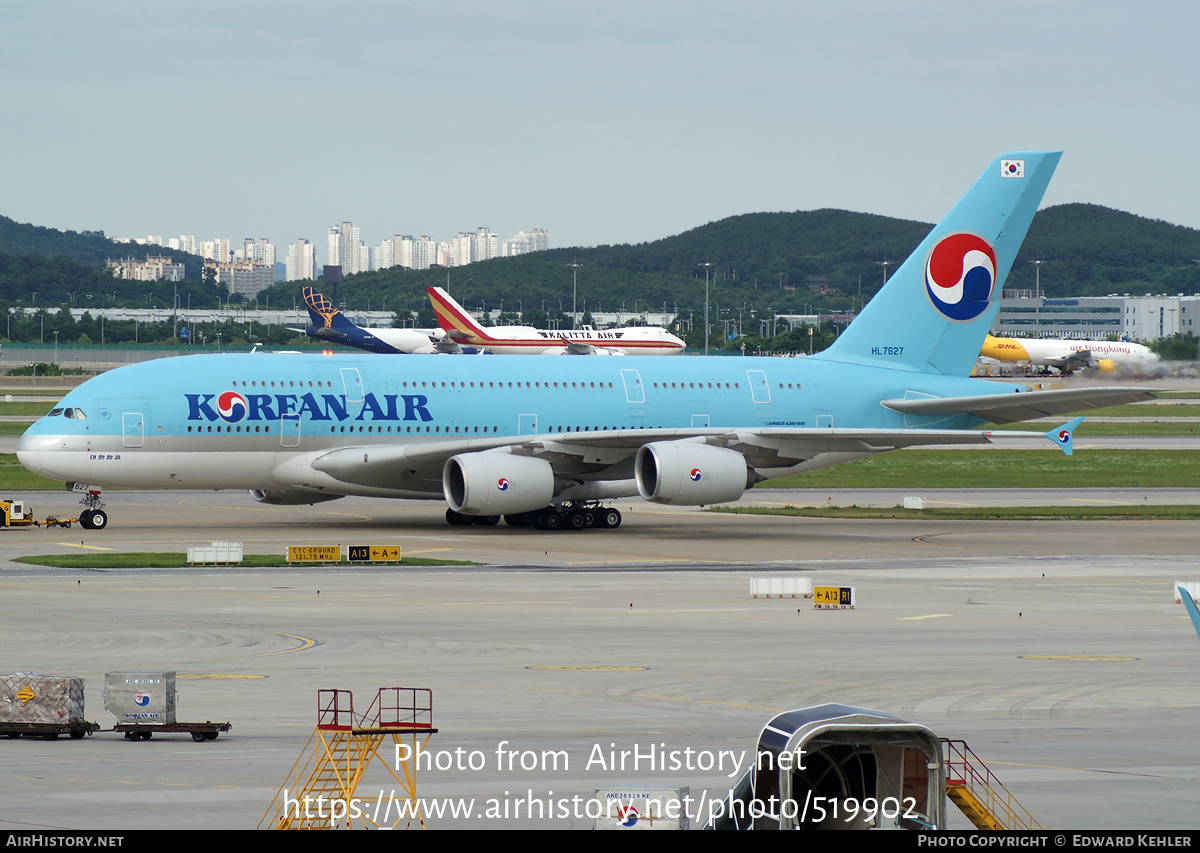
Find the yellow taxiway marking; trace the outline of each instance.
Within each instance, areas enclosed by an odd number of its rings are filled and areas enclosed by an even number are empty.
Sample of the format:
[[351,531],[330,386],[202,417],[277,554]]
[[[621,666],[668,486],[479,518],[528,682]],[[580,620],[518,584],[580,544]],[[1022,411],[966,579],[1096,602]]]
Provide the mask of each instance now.
[[929,541],[933,537],[949,535],[952,534],[928,534],[923,536],[913,537],[912,542],[919,544],[930,545],[940,547],[967,550],[985,550],[976,546],[967,546],[953,545]]
[[914,621],[930,619],[945,618],[950,618],[953,614],[931,614],[928,615],[904,617],[900,617],[898,621]]
[[255,679],[261,679],[267,677],[263,675],[244,674],[205,673],[198,673],[194,674],[176,674],[177,680],[232,680]]
[[1136,504],[1125,501],[1117,501],[1098,499],[1073,498],[1070,500],[1078,502],[1085,502],[1101,504],[1106,504],[1124,506],[1131,506]]
[[579,695],[627,697],[639,699],[650,699],[723,706],[782,713],[784,709],[772,707],[694,697],[615,691],[601,691],[582,689],[535,687],[526,687],[507,685],[469,685],[476,688],[509,691]]
[[[290,638],[302,642],[301,646],[295,648],[246,656],[247,657],[259,657],[272,656],[302,651],[315,647],[317,641],[313,639],[291,634],[279,632],[272,632],[268,631],[267,633],[272,635]],[[236,658],[226,658],[229,659],[238,659]]]
[[77,544],[65,542],[59,542],[58,545],[66,547],[81,548],[90,550],[105,551],[113,551],[116,549],[99,546],[87,545],[81,543]]
[[1129,771],[1115,770],[1107,768],[1095,768],[1059,765],[1044,765],[1028,763],[1010,762],[991,760],[988,764],[1016,767],[1023,767],[1039,769],[1072,770],[1078,771],[1159,779],[1197,781],[1199,777],[1176,776],[1161,774],[1142,773]]

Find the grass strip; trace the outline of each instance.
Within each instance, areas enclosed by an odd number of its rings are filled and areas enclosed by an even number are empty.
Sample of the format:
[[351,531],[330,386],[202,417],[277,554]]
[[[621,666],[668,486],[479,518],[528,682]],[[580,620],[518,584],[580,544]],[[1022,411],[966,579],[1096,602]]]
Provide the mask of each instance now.
[[755,489],[888,488],[918,489],[925,488],[1194,488],[1200,480],[1200,453],[1186,450],[1091,450],[1077,448],[1072,458],[1053,449],[1018,451],[999,450],[955,451],[899,450],[802,474],[761,482]]
[[1057,506],[1023,507],[936,507],[917,510],[898,507],[813,507],[795,506],[773,507],[713,507],[708,511],[739,514],[825,518],[926,520],[1170,520],[1189,521],[1200,519],[1200,505],[1130,505],[1126,506],[1087,506],[1073,507]]
[[[186,553],[170,552],[129,552],[123,553],[56,554],[27,556],[14,558],[14,562],[61,568],[116,569],[141,568],[179,568],[188,567]],[[284,555],[245,555],[241,563],[233,565],[244,568],[302,567],[343,566],[388,566],[411,567],[446,566],[472,566],[481,564],[463,560],[441,560],[421,558],[405,558],[395,563],[353,563],[343,560],[336,564],[308,563],[289,564]]]

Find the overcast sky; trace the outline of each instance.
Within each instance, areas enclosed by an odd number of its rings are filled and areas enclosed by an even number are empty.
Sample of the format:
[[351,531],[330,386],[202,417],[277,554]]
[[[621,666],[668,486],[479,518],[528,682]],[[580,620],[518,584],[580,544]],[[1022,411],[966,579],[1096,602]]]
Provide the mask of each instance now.
[[832,207],[935,222],[995,156],[1008,150],[1046,148],[1066,151],[1044,203],[1089,202],[1200,228],[1200,4],[1192,0],[1008,0],[1002,3],[943,0],[738,1],[352,2],[186,0],[78,2],[3,0],[4,50],[1,54],[0,213],[22,222],[123,236],[268,237],[280,247],[304,236],[324,255],[327,227],[350,219],[371,245],[399,233],[444,240],[484,225],[505,240],[521,229],[547,227],[552,248],[654,240],[738,213]]

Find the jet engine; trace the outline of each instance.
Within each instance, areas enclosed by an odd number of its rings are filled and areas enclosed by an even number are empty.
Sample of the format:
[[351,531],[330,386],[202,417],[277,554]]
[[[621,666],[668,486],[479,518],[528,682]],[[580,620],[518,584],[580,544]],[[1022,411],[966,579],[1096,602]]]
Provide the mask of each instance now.
[[308,505],[342,498],[345,495],[317,493],[305,491],[287,490],[250,490],[250,495],[255,501],[271,505],[291,506],[300,505]]
[[652,442],[640,448],[635,461],[635,477],[639,493],[644,500],[670,505],[700,505],[733,501],[740,497],[749,484],[749,470],[743,456],[735,451],[690,441]]
[[514,514],[541,509],[550,505],[555,493],[555,481],[552,465],[543,460],[501,452],[479,452],[456,455],[447,460],[443,470],[443,491],[447,502],[452,510],[467,515],[492,516]]

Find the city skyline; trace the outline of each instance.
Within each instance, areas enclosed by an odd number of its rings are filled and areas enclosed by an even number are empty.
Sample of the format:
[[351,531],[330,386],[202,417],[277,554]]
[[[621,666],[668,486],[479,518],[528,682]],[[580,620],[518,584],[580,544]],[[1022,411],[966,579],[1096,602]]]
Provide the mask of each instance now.
[[[235,243],[227,238],[198,241],[194,235],[105,236],[122,245],[158,246],[187,252],[208,260],[224,263],[245,260],[273,266],[280,256],[288,269],[286,281],[315,277],[325,265],[340,266],[344,275],[391,268],[397,266],[413,269],[426,269],[433,265],[453,267],[498,257],[511,257],[549,248],[547,229],[537,227],[519,231],[508,240],[500,241],[499,236],[483,225],[471,232],[460,231],[451,240],[437,241],[424,234],[419,238],[398,234],[374,246],[361,240],[361,229],[348,220],[327,229],[326,255],[317,254],[315,243],[303,237],[288,243],[285,251],[278,252],[276,245],[265,238],[244,238],[242,247],[234,249]],[[304,269],[309,273],[303,277],[291,273]]]
[[[1113,0],[960,4],[942,0],[853,0],[841,4],[749,2],[734,9],[719,3],[456,3],[440,16],[408,3],[355,2],[335,16],[318,3],[179,1],[168,16],[146,0],[122,0],[95,6],[50,1],[8,8],[7,23],[20,37],[0,61],[8,126],[0,150],[13,168],[0,187],[0,214],[37,225],[118,235],[185,233],[265,237],[279,247],[304,237],[321,248],[327,213],[365,224],[420,222],[423,235],[455,234],[466,216],[505,235],[536,222],[566,247],[653,241],[740,213],[833,207],[932,223],[983,162],[1005,151],[1034,147],[1067,152],[1044,203],[1089,202],[1194,228],[1200,227],[1200,200],[1190,191],[1200,169],[1191,150],[1200,120],[1190,108],[1200,60],[1194,49],[1200,24],[1188,3],[1152,0],[1133,7]],[[371,230],[368,244],[394,236]]]

